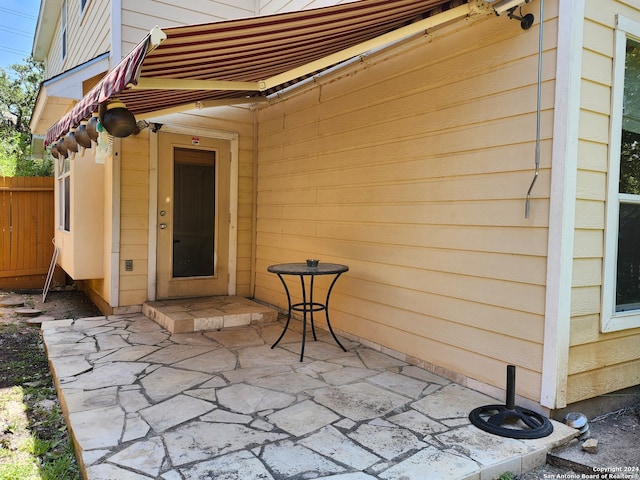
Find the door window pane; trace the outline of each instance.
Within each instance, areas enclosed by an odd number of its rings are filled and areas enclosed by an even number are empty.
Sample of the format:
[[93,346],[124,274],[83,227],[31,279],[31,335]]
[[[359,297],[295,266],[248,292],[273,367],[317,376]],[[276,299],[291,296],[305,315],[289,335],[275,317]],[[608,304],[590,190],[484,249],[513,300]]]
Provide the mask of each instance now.
[[173,228],[173,277],[214,276],[215,186],[215,152],[177,148],[174,152],[174,195]]

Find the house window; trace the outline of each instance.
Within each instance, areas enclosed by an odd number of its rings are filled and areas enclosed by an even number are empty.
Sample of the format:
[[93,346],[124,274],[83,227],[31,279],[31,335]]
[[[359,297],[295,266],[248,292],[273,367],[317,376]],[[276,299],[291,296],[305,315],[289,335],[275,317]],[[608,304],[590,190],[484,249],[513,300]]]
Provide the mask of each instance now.
[[58,199],[57,206],[59,223],[58,221],[58,228],[66,231],[70,231],[70,161],[68,157],[57,162]]
[[616,33],[611,125],[605,256],[605,275],[603,292],[602,332],[640,327],[640,241],[640,23],[619,16]]
[[61,40],[62,44],[61,46],[62,54],[62,60],[66,59],[67,53],[67,2],[68,1],[64,0],[62,4],[61,17]]

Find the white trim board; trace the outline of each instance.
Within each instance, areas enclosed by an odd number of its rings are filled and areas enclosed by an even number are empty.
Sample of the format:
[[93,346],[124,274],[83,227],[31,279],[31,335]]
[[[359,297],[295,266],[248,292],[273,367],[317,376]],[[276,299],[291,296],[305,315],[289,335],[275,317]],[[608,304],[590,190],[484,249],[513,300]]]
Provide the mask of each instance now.
[[577,168],[582,60],[582,43],[584,24],[584,0],[560,0],[556,70],[556,80],[550,201],[544,335],[541,395],[540,404],[548,408],[560,408],[566,406],[566,395],[569,354],[572,278],[575,226]]
[[109,286],[110,290],[109,303],[111,307],[119,307],[120,279],[120,263],[121,241],[121,139],[114,138],[112,154],[112,186],[111,222],[110,276]]

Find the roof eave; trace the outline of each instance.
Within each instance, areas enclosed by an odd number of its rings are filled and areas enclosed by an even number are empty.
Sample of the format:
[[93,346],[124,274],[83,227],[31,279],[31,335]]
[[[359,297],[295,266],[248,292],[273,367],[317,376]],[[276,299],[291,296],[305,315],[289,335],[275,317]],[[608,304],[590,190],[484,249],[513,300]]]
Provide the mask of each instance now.
[[63,0],[42,0],[40,6],[32,48],[32,55],[35,61],[43,61],[45,60],[52,41],[62,5]]

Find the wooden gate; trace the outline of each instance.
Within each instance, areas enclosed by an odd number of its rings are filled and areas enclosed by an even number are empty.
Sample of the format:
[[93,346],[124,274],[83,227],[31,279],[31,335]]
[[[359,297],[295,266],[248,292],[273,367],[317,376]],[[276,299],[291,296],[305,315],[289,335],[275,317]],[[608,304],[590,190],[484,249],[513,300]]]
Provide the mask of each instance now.
[[0,177],[0,288],[8,289],[43,288],[54,249],[52,242],[54,235],[54,177]]

